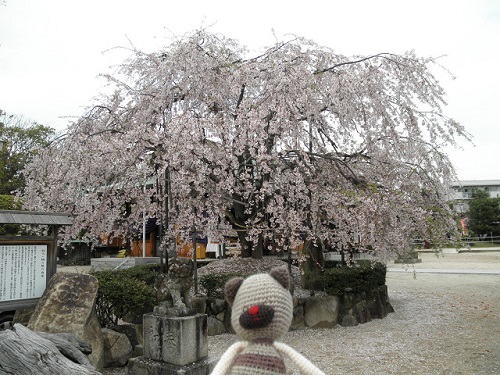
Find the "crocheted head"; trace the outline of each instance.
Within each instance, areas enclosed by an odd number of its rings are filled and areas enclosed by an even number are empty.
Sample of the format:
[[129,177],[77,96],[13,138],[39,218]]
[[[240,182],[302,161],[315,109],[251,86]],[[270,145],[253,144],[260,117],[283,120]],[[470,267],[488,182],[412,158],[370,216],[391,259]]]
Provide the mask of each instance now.
[[225,286],[225,297],[232,309],[231,323],[236,333],[245,340],[252,341],[259,339],[266,339],[277,340],[288,332],[293,316],[293,302],[290,290],[290,277],[286,266],[272,269],[269,274],[256,274],[245,279],[241,278],[235,278],[228,281]]

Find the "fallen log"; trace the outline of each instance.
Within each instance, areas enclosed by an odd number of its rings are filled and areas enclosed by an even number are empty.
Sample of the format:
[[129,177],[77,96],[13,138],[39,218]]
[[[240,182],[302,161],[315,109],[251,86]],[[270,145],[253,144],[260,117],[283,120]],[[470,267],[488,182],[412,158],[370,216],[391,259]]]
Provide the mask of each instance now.
[[[19,324],[15,324],[12,330],[8,330],[0,331],[0,375],[66,375],[70,374],[95,375],[101,374],[93,368],[80,350],[75,345],[83,348],[88,352],[88,347],[82,342],[75,338],[68,339],[68,336],[59,334],[40,334],[32,331],[25,327]],[[62,354],[53,341],[56,341],[68,357]],[[76,363],[67,357],[73,358],[84,363]]]
[[48,333],[35,331],[37,335],[50,341],[54,344],[61,354],[67,358],[90,369],[94,369],[85,354],[89,354],[92,352],[91,345],[73,335],[68,333]]

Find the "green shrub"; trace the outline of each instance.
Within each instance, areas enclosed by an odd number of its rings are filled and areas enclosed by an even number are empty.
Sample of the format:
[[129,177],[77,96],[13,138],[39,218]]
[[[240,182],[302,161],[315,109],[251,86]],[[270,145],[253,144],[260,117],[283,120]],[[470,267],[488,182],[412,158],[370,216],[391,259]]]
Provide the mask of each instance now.
[[154,286],[157,279],[161,272],[160,264],[147,264],[145,265],[141,265],[132,267],[127,269],[120,270],[117,272],[122,272],[126,277],[133,278],[144,282],[148,285]]
[[[15,196],[9,195],[0,195],[0,210],[21,210],[21,205],[20,201],[16,201]],[[16,235],[20,234],[21,230],[21,225],[15,224],[0,224],[0,235]]]
[[117,324],[119,319],[122,319],[128,315],[139,316],[152,311],[153,307],[156,303],[156,296],[155,285],[156,279],[159,274],[159,265],[147,265],[143,266],[138,266],[123,270],[111,270],[95,271],[90,273],[97,278],[99,283],[96,304],[96,310],[99,321],[102,327],[106,327]]
[[234,277],[241,277],[241,275],[235,274],[224,274],[216,275],[208,274],[203,276],[198,280],[202,288],[205,289],[207,297],[211,298],[224,299],[224,287],[226,282],[230,279]]
[[373,263],[369,261],[358,261],[352,266],[343,266],[325,269],[322,273],[317,272],[311,273],[307,273],[305,276],[306,287],[315,290],[324,290],[330,295],[335,295],[339,296],[348,292],[353,293],[357,293],[366,292],[375,288],[378,286],[385,285],[386,275],[386,266],[381,263]]

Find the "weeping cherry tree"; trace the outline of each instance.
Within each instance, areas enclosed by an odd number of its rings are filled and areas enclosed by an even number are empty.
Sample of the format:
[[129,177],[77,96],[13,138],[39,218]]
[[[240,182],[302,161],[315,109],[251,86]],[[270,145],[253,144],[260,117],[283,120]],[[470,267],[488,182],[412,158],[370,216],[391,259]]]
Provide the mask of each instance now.
[[448,186],[455,177],[453,168],[443,148],[469,136],[459,123],[443,114],[444,92],[431,70],[440,67],[433,58],[421,58],[410,52],[401,55],[382,53],[371,56],[346,57],[302,38],[279,42],[253,57],[236,41],[204,31],[198,31],[173,41],[160,52],[145,53],[133,48],[132,54],[115,76],[107,76],[115,91],[98,100],[81,118],[69,127],[65,138],[42,150],[25,170],[27,185],[23,200],[31,209],[69,212],[74,218],[73,226],[65,231],[66,238],[94,239],[102,233],[129,235],[140,227],[144,214],[166,224],[164,231],[170,239],[175,235],[187,237],[193,228],[214,239],[223,240],[221,227],[230,226],[237,232],[243,256],[260,256],[271,239],[280,249],[305,243],[316,249],[329,248],[351,252],[357,249],[367,249],[385,259],[408,250],[410,237],[417,237],[441,244],[456,233],[456,224],[446,202]]

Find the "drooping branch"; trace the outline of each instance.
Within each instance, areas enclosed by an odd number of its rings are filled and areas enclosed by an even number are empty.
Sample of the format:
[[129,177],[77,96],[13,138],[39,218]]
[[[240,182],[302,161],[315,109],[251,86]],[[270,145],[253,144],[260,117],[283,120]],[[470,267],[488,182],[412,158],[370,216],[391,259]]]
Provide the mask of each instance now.
[[401,63],[392,58],[388,57],[391,56],[398,57],[394,54],[388,53],[380,53],[373,55],[369,56],[356,60],[348,61],[336,64],[327,68],[315,71],[314,74],[318,75],[327,72],[332,72],[337,68],[342,67],[340,66],[352,65],[360,63],[369,60],[379,57],[386,59],[397,64],[401,64]]

